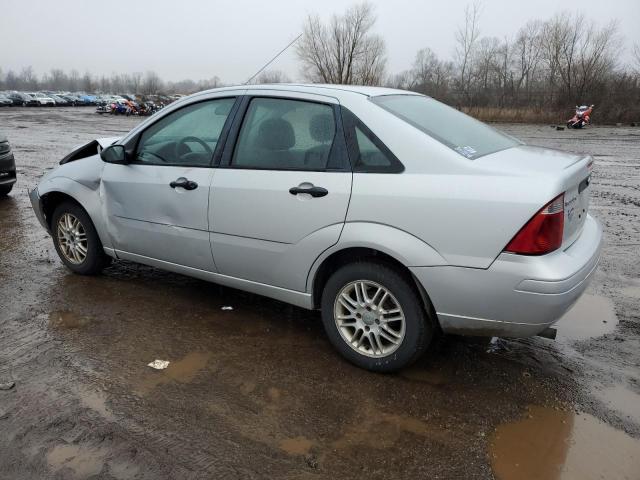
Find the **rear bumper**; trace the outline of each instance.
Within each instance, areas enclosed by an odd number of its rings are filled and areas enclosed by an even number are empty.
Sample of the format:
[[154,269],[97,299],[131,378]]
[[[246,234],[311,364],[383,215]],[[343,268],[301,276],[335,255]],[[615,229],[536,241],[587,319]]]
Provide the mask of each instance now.
[[410,270],[426,290],[435,308],[443,331],[450,333],[512,337],[530,336],[539,333],[559,319],[577,300],[584,291],[599,262],[602,242],[602,229],[596,220],[588,215],[581,234],[569,248],[539,257],[502,253],[487,270],[459,267],[415,267]]

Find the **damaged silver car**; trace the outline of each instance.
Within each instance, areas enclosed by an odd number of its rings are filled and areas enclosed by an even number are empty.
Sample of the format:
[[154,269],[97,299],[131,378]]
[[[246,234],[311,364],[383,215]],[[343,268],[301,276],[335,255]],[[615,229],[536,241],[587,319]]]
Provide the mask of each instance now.
[[215,89],[183,98],[147,120],[120,139],[96,140],[74,151],[31,192],[32,205],[41,223],[50,233],[61,259],[72,272],[96,275],[114,258],[134,261],[267,296],[308,309],[320,309],[327,336],[342,355],[359,366],[376,371],[398,370],[421,356],[437,332],[505,336],[551,335],[550,327],[581,296],[599,260],[602,229],[588,211],[592,158],[526,145],[426,96],[383,88],[310,85],[269,85]]

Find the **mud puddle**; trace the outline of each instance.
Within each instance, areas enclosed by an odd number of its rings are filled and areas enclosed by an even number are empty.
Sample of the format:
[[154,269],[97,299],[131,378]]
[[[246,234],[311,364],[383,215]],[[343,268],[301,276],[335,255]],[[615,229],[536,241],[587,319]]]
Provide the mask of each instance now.
[[584,340],[602,336],[613,332],[618,322],[614,309],[613,301],[605,297],[594,295],[583,295],[576,303],[555,325],[558,331],[558,337],[570,340]]
[[72,471],[72,478],[83,479],[100,473],[104,466],[105,457],[107,456],[109,450],[102,448],[92,449],[78,445],[59,445],[53,448],[47,455],[47,461],[52,471],[57,472],[64,469]]
[[313,442],[308,439],[304,437],[300,436],[300,437],[282,440],[279,445],[281,450],[290,455],[303,455],[308,453],[313,445]]
[[166,369],[161,371],[150,371],[140,383],[138,387],[138,393],[145,395],[158,386],[164,384],[172,382],[187,383],[191,382],[199,372],[205,368],[211,356],[210,352],[191,352],[181,359],[170,363]]
[[74,329],[83,327],[89,323],[91,319],[87,317],[82,316],[70,311],[57,311],[49,313],[49,326],[62,329]]
[[490,447],[491,464],[496,478],[500,480],[531,480],[535,479],[556,480],[588,480],[603,479],[636,480],[640,477],[640,442],[621,431],[615,429],[590,415],[582,413],[577,414],[548,407],[530,406],[526,418],[499,426],[493,436]]

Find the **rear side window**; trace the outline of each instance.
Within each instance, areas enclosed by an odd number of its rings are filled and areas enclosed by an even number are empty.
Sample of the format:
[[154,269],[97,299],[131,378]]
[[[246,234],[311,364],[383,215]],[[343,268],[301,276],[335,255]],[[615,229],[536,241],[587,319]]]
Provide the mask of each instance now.
[[342,116],[349,157],[354,172],[383,173],[398,173],[403,171],[404,167],[400,162],[393,154],[367,126],[350,111],[346,108],[342,108]]
[[324,104],[288,99],[266,98],[254,98],[249,105],[239,135],[231,165],[240,168],[286,170],[322,170],[327,168],[336,132],[336,124],[332,107]]
[[372,97],[371,101],[447,146],[466,158],[473,159],[492,153],[519,145],[518,141],[463,113],[431,98],[417,95],[398,95]]

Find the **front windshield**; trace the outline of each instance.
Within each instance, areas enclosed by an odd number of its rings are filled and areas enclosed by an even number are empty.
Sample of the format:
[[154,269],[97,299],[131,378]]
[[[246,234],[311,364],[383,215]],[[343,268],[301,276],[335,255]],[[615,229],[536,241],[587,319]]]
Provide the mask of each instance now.
[[519,145],[518,141],[463,113],[429,97],[418,95],[397,94],[373,97],[370,99],[376,104],[467,158],[474,159]]

